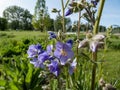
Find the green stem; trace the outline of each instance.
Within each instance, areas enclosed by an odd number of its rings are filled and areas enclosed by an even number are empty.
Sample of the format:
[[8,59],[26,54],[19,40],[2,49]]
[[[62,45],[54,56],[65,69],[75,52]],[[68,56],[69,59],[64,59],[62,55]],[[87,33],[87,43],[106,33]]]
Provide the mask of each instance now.
[[58,90],[61,90],[61,83],[59,75],[57,78],[58,84]]
[[[104,5],[105,1],[106,0],[100,0],[100,6],[98,12],[97,18],[94,26],[94,30],[93,31],[94,35],[98,33],[99,24],[101,17]],[[96,71],[96,64],[93,65],[92,74],[91,86],[91,90],[95,90],[95,85]],[[92,61],[93,59],[96,63],[97,59],[97,50],[94,52],[92,52]]]
[[70,0],[67,0],[66,4],[64,6],[64,0],[61,0],[62,8],[62,22],[63,28],[62,32],[66,33],[64,32],[66,32],[65,21],[65,10]]
[[[95,90],[95,83],[96,71],[96,64],[93,64],[92,75],[91,88],[91,90]],[[96,52],[92,52],[92,60],[97,61],[97,50]]]
[[64,2],[65,1],[61,0],[62,6],[62,20],[63,30],[61,30],[65,33],[66,32],[65,29],[65,13]]
[[105,1],[106,0],[100,0],[100,7],[99,8],[97,17],[95,23],[93,33],[96,34],[98,33],[99,24],[101,17],[104,5]]
[[[78,59],[79,57],[78,57],[78,54],[79,54],[78,44],[79,45],[79,37],[80,37],[80,18],[81,18],[81,11],[79,11],[79,16],[78,16],[78,28],[76,32],[76,35],[77,35],[77,42],[76,42],[76,60],[77,60],[77,63],[80,61]],[[76,70],[77,73],[75,74],[75,80],[77,80],[77,77],[78,77],[78,68]],[[77,64],[77,65],[79,65]],[[78,66],[77,66],[78,67]]]
[[81,15],[81,11],[79,11],[79,14],[78,25],[77,37],[77,39],[79,39],[80,33],[80,21]]
[[67,0],[66,4],[65,5],[64,10],[66,8],[70,0]]
[[66,76],[66,90],[70,89],[69,88],[69,75],[67,71],[67,68],[69,67],[65,68]]

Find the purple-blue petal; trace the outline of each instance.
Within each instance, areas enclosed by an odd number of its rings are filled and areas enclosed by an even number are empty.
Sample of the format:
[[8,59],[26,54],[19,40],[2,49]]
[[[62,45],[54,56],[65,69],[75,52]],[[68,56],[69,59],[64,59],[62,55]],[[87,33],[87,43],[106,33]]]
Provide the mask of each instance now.
[[61,54],[60,61],[61,65],[65,65],[68,59],[68,57],[66,56],[62,56]]
[[29,58],[31,58],[35,57],[39,54],[43,52],[42,48],[43,47],[39,44],[35,45],[30,45],[27,52]]
[[46,51],[44,52],[38,56],[38,60],[41,62],[43,62],[47,60],[48,60],[49,56],[49,55]]
[[34,65],[34,67],[37,67],[44,68],[44,67],[43,63],[38,60],[37,58],[33,58],[32,62],[31,60],[30,63]]
[[48,33],[49,35],[49,39],[56,38],[57,36],[54,32],[50,32]]
[[95,8],[98,2],[94,0],[91,1],[91,2],[94,6]]
[[56,49],[54,53],[54,56],[58,58],[59,59],[61,64],[64,65],[66,64],[67,60],[72,58],[74,55],[73,51],[72,51],[70,46],[66,44],[61,42],[57,42],[56,47]]
[[54,52],[54,56],[58,58],[62,57],[61,56],[60,50],[58,49],[57,48]]
[[58,62],[56,61],[51,61],[51,64],[48,65],[50,72],[56,75],[57,77],[59,74],[59,69]]
[[71,15],[73,12],[73,10],[72,9],[68,9],[68,10],[65,14],[65,16]]
[[48,45],[47,48],[47,52],[48,54],[52,53],[53,47],[53,45]]
[[69,73],[71,76],[73,74],[74,70],[75,69],[77,64],[76,59],[74,59],[74,61],[70,64]]
[[72,48],[73,44],[73,40],[69,39],[71,40],[67,40],[66,44],[71,48]]

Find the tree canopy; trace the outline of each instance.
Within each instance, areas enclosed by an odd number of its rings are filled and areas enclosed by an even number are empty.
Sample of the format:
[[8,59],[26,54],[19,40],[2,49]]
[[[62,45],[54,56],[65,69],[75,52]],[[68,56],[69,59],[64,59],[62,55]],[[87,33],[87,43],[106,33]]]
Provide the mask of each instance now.
[[43,31],[44,29],[48,29],[51,25],[50,22],[52,21],[48,13],[48,9],[47,9],[45,0],[37,0],[35,8],[35,11],[33,16],[32,23],[35,29]]
[[14,29],[32,29],[31,20],[32,20],[32,16],[28,10],[20,7],[18,6],[9,6],[9,7],[5,9],[3,13],[3,17],[8,20],[9,24],[9,28]]
[[0,16],[0,30],[4,30],[7,29],[7,20],[5,18],[1,18]]

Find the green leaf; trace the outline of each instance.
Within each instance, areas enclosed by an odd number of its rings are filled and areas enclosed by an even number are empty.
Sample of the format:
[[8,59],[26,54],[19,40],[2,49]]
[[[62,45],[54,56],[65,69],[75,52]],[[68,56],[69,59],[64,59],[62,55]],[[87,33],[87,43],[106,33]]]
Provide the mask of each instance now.
[[0,80],[0,86],[5,86],[6,82],[5,80]]
[[15,84],[14,82],[10,82],[9,85],[11,90],[19,90],[19,89]]
[[28,72],[26,76],[25,81],[27,84],[30,84],[32,76],[33,68],[31,64],[29,62],[28,66],[29,70],[28,68]]

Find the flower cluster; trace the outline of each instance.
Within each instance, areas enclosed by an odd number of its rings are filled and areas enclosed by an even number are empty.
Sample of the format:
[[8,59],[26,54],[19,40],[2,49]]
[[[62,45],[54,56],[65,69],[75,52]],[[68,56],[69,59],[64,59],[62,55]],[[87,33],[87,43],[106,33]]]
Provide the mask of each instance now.
[[78,48],[87,47],[89,44],[89,47],[92,52],[96,52],[96,51],[98,48],[99,47],[103,45],[104,43],[105,36],[100,34],[94,35],[93,35],[90,33],[89,32],[86,36],[86,38],[80,42]]
[[[61,68],[65,66],[69,66],[68,72],[70,73],[68,74],[72,74],[75,68],[77,63],[76,64],[76,59],[72,61],[72,59],[74,55],[73,51],[72,50],[73,41],[72,40],[68,40],[66,43],[60,42],[62,41],[57,41],[55,46],[51,45],[48,45],[46,49],[47,50],[43,50],[41,45],[40,44],[34,45],[30,45],[28,51],[27,50],[28,56],[28,58],[33,59],[29,62],[32,64],[36,67],[45,68],[47,67],[50,72],[57,76],[59,75],[62,69]],[[50,34],[50,39],[55,38],[56,38],[56,35],[52,32],[48,34]]]

